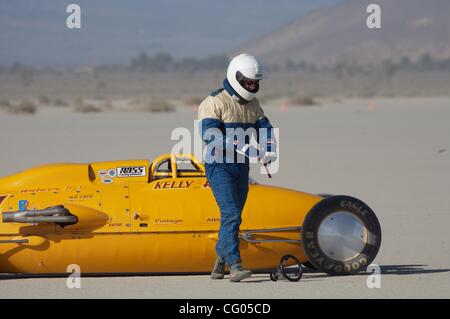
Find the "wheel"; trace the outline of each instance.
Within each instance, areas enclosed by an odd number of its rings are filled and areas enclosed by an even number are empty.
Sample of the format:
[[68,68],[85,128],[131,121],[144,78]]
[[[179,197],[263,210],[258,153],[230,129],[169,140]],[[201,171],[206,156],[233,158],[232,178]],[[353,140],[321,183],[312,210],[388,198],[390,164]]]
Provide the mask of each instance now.
[[303,273],[303,269],[299,261],[295,256],[291,255],[284,255],[281,259],[279,265],[276,270],[270,273],[270,279],[273,281],[283,280],[287,280],[291,282],[298,282],[301,278]]
[[303,266],[310,269],[315,270],[317,270],[317,268],[308,261],[309,262],[302,263]]
[[271,281],[276,281],[278,280],[277,276],[277,272],[272,272],[271,271],[270,276]]
[[279,270],[283,277],[289,281],[292,282],[296,282],[300,280],[303,274],[303,270],[301,265],[299,261],[295,256],[290,255],[286,255],[281,258],[280,263]]
[[365,269],[375,259],[381,244],[381,228],[378,219],[370,207],[360,200],[349,196],[340,195],[323,199],[310,210],[303,223],[301,234],[304,251],[310,262],[317,270],[333,275],[340,275],[353,274]]

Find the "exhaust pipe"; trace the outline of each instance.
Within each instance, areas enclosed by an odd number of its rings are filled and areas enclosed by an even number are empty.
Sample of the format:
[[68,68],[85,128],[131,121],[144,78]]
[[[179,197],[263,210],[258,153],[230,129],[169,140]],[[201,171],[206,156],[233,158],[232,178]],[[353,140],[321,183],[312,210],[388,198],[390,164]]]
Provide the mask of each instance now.
[[5,223],[13,222],[20,223],[53,223],[57,224],[64,225],[74,224],[78,222],[78,218],[75,216],[70,214],[69,210],[60,204],[59,206],[50,207],[42,210],[19,211],[13,212],[6,212],[2,214],[4,224]]

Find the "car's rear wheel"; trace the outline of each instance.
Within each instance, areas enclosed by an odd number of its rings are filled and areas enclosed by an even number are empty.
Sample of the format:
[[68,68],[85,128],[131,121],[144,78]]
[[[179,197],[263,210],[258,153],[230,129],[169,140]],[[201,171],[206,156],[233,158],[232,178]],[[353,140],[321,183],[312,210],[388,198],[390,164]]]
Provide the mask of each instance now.
[[370,207],[360,200],[349,196],[338,195],[323,199],[310,210],[303,223],[301,232],[304,251],[310,262],[317,270],[333,275],[340,275],[353,274],[365,269],[375,259],[381,244],[381,230],[379,222],[375,214]]

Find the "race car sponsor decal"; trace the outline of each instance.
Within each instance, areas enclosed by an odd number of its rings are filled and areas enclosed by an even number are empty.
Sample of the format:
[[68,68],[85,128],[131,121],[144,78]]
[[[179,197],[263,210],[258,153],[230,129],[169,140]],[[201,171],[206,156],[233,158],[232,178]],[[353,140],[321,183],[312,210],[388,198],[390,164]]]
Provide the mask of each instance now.
[[28,193],[34,193],[51,192],[58,192],[61,190],[58,188],[38,188],[34,189],[23,189],[19,192],[23,194]]
[[161,182],[156,182],[153,188],[154,189],[179,189],[188,188],[195,182],[193,181],[159,181]]
[[344,200],[340,202],[340,206],[344,208],[352,208],[356,210],[362,214],[365,215],[369,212],[368,211],[364,209],[362,205],[357,203],[351,203],[353,202],[346,200]]
[[68,196],[68,200],[73,201],[81,201],[85,200],[92,199],[94,195],[92,194],[74,194],[76,195],[72,195]]
[[89,187],[87,186],[66,186],[64,190],[65,191],[72,191],[81,192],[81,191],[89,189]]
[[107,173],[107,171],[105,170],[100,170],[98,173],[99,177],[101,178],[105,178]]
[[130,166],[128,167],[118,167],[117,170],[117,176],[120,177],[141,177],[146,176],[146,167],[144,166]]
[[154,223],[157,224],[171,224],[175,225],[180,224],[183,222],[181,219],[163,219],[157,218],[159,219],[155,219]]
[[105,179],[104,180],[103,178],[102,183],[107,184],[113,183],[113,180],[108,178]]
[[18,203],[18,209],[19,211],[23,211],[27,210],[27,208],[29,204],[28,200],[19,200]]
[[0,198],[0,206],[1,206],[3,202],[8,196],[9,195],[1,195]]
[[117,175],[117,173],[115,169],[109,169],[108,172],[108,176],[112,178],[116,177]]

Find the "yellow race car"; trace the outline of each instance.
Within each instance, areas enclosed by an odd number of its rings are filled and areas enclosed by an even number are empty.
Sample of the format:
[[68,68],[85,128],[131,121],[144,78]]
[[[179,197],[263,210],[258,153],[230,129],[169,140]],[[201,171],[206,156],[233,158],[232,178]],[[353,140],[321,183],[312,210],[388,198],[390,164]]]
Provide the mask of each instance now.
[[[51,274],[66,274],[70,265],[77,265],[83,274],[114,273],[209,273],[214,263],[216,244],[220,222],[220,213],[206,178],[203,164],[191,155],[168,155],[159,156],[151,163],[147,160],[128,160],[79,164],[65,163],[40,166],[0,179],[0,273]],[[366,268],[377,255],[381,241],[381,230],[376,215],[366,204],[355,198],[347,196],[324,197],[289,189],[252,183],[243,213],[243,222],[240,229],[240,248],[245,267],[256,271],[276,268],[282,256],[291,255],[323,272],[336,275],[355,273]]]

